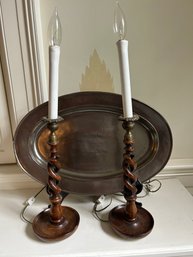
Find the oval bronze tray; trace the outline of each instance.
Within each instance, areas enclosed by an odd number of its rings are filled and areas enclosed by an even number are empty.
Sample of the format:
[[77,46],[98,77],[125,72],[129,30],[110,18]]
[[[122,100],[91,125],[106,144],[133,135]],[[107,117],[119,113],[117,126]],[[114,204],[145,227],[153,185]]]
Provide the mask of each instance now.
[[[121,96],[116,94],[99,92],[80,92],[59,97],[59,114],[63,119],[59,124],[59,128],[57,132],[59,140],[58,148],[59,160],[62,168],[59,172],[62,178],[60,186],[65,192],[93,195],[109,194],[122,191],[123,187],[122,174],[122,157],[124,150],[123,138],[125,132],[119,119],[122,114],[122,103]],[[135,113],[139,115],[139,120],[137,121],[133,131],[135,142],[135,157],[138,167],[135,173],[143,183],[158,173],[166,164],[170,156],[172,147],[172,137],[170,129],[166,121],[158,112],[141,102],[133,99],[133,108]],[[47,162],[49,154],[47,125],[43,117],[47,116],[47,103],[44,103],[28,113],[20,123],[16,131],[14,141],[15,154],[18,162],[22,169],[31,176],[44,184],[47,183]]]

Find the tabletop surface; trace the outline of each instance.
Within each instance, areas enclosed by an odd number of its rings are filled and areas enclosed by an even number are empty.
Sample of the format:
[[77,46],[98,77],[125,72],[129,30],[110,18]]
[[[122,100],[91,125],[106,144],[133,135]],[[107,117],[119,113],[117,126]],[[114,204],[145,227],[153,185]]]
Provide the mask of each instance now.
[[[1,205],[0,218],[0,229],[1,233],[0,238],[0,257],[32,257],[36,256],[57,257],[100,257],[153,256],[193,256],[193,198],[190,194],[178,180],[174,179],[168,179],[166,180],[161,180],[162,186],[160,190],[155,193],[151,193],[147,196],[138,200],[143,203],[143,207],[149,211],[154,218],[154,227],[151,233],[147,236],[141,239],[133,240],[126,240],[119,237],[114,233],[110,227],[108,222],[102,222],[94,218],[92,211],[94,204],[94,197],[87,196],[69,195],[64,199],[63,204],[74,208],[80,213],[80,223],[76,232],[67,239],[53,243],[45,243],[36,238],[33,232],[31,224],[23,222],[20,218],[20,214],[26,200],[37,193],[38,189],[0,191],[0,201]],[[45,190],[38,195],[34,204],[28,207],[25,213],[27,219],[31,220],[49,204]],[[103,219],[107,218],[109,210],[121,203],[122,197],[113,195],[112,204],[104,211],[100,214]],[[110,200],[111,196],[106,196],[104,201],[103,206],[107,205]]]

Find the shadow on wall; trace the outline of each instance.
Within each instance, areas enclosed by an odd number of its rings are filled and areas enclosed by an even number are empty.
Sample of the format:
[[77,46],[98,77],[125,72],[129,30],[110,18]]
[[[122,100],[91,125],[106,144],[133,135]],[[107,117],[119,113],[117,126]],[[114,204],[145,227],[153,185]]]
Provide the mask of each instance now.
[[112,77],[104,61],[101,60],[98,53],[97,52],[95,48],[92,55],[90,55],[89,64],[90,65],[86,66],[85,72],[86,73],[82,74],[82,79],[80,85],[80,91],[97,91],[110,92],[114,92],[113,78]]

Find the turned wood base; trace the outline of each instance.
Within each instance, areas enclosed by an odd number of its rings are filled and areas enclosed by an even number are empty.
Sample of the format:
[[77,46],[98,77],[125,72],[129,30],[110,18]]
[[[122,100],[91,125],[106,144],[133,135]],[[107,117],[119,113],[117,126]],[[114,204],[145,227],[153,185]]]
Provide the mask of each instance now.
[[34,232],[38,238],[44,241],[56,241],[64,239],[68,237],[74,233],[78,227],[80,218],[78,212],[72,208],[64,206],[61,206],[63,214],[63,218],[61,222],[59,224],[55,224],[50,221],[50,209],[47,209],[37,215],[34,220],[32,225],[33,227]]
[[124,238],[140,238],[145,236],[150,233],[154,225],[154,220],[151,214],[145,209],[141,207],[137,207],[137,213],[136,218],[132,220],[128,220],[127,213],[126,215],[125,205],[119,205],[111,210],[109,214],[109,221],[112,228],[118,235]]

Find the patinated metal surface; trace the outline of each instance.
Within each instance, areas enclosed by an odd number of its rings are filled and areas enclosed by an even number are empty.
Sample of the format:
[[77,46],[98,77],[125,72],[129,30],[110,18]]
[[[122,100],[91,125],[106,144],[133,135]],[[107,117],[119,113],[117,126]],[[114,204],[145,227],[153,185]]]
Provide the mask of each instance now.
[[[122,176],[123,172],[121,168],[124,144],[123,143],[124,132],[122,126],[122,122],[118,119],[122,114],[122,105],[121,96],[116,94],[99,92],[80,92],[59,97],[59,115],[64,118],[59,124],[57,135],[59,140],[58,151],[61,168],[59,172],[62,178],[60,187],[66,192],[98,195],[112,193],[122,191],[123,187]],[[139,178],[143,182],[157,174],[165,165],[170,157],[172,146],[172,138],[170,129],[166,121],[158,112],[141,102],[133,99],[133,108],[135,113],[139,115],[139,120],[137,121],[133,132],[135,140],[135,157],[138,167],[135,173]],[[15,138],[14,142],[16,155],[18,162],[24,171],[39,181],[45,184],[47,181],[47,176],[46,163],[48,159],[48,132],[45,121],[42,118],[47,115],[47,102],[36,108],[25,116],[19,125],[15,134]]]

